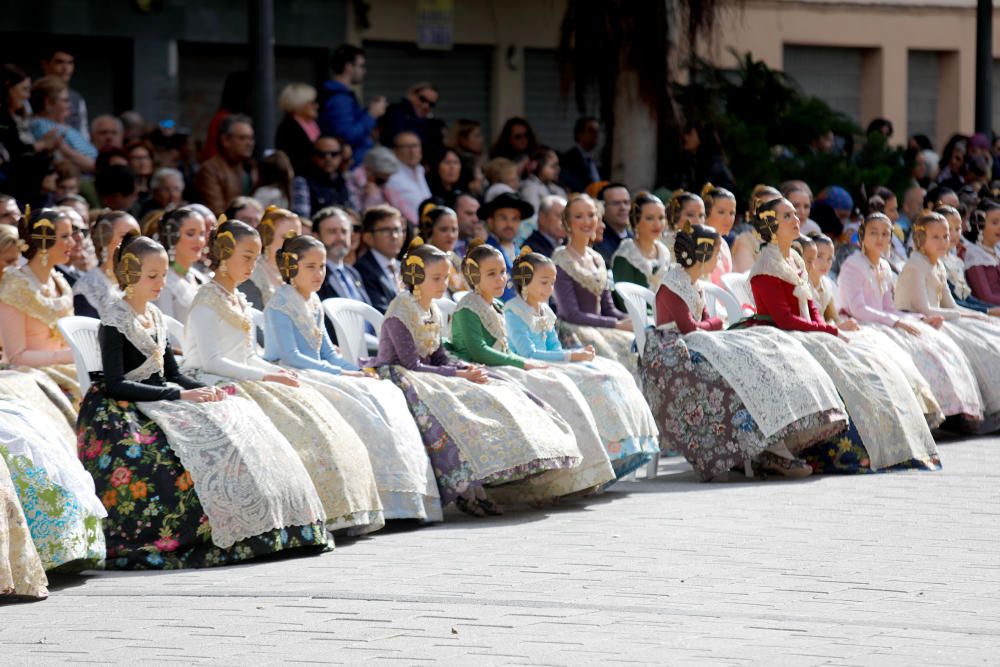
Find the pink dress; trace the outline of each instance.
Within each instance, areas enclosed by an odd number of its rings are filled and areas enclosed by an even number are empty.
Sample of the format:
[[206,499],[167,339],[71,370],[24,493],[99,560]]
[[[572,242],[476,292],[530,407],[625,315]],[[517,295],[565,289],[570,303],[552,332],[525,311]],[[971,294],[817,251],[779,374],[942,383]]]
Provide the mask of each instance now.
[[725,285],[721,281],[722,276],[733,271],[733,262],[732,253],[728,243],[725,239],[720,237],[720,250],[717,263],[710,275],[711,282],[720,287],[725,289]]

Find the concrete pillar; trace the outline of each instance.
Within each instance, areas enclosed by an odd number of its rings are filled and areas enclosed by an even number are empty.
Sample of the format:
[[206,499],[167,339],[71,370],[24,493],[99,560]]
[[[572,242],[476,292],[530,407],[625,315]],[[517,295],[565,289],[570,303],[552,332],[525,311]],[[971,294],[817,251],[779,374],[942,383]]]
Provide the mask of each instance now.
[[960,55],[958,51],[943,51],[938,53],[938,79],[937,126],[933,139],[939,150],[943,148],[948,138],[961,124],[962,107],[961,86]]
[[889,118],[896,130],[894,143],[905,143],[907,122],[907,64],[908,50],[903,45],[898,45],[893,48],[864,49],[862,55],[860,122],[863,131],[871,120],[877,117]]

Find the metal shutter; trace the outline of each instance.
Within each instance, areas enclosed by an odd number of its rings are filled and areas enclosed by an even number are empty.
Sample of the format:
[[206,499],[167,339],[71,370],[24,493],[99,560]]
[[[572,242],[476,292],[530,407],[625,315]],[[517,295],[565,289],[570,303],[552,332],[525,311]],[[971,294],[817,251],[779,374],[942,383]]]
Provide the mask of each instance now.
[[910,50],[908,56],[907,87],[907,137],[922,133],[934,141],[937,131],[937,114],[939,63],[939,53],[932,51],[918,51]]
[[[578,116],[583,115],[578,112],[575,99],[575,89],[571,87],[566,98],[562,96],[560,90],[560,73],[555,50],[549,49],[526,49],[524,53],[524,84],[525,116],[533,126],[539,141],[560,151],[570,148],[574,143],[573,131],[575,122]],[[598,117],[598,102],[596,98],[588,101],[588,115]]]
[[860,124],[863,124],[860,115],[862,56],[860,49],[850,48],[820,47],[793,45],[784,45],[784,71],[798,83],[806,94],[821,99],[832,108],[845,114]]
[[463,118],[480,121],[488,145],[492,135],[490,126],[492,53],[491,46],[456,46],[450,51],[431,51],[418,49],[415,44],[365,41],[363,45],[367,60],[367,71],[364,87],[365,102],[378,95],[384,95],[390,104],[401,99],[412,84],[427,80],[436,86],[440,94],[435,116],[451,125],[456,119]]

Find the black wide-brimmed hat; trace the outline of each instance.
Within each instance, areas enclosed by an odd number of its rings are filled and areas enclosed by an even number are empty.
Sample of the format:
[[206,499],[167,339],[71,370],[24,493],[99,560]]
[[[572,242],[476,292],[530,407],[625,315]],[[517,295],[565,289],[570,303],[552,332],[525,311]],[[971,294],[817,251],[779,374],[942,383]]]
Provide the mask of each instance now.
[[490,201],[479,208],[478,213],[480,219],[485,220],[493,216],[496,211],[509,208],[518,210],[522,219],[531,217],[534,213],[534,207],[520,196],[519,194],[511,192],[505,192],[500,194]]

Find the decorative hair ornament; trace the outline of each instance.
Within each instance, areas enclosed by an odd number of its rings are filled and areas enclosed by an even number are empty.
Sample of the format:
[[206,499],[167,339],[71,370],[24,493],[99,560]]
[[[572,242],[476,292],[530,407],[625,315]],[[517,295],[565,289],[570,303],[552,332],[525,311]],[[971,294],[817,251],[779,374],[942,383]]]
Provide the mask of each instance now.
[[38,242],[40,251],[42,258],[42,266],[47,268],[48,262],[48,248],[52,246],[56,240],[54,223],[47,218],[42,218],[32,223],[30,230],[30,239]]
[[289,252],[283,252],[281,255],[281,264],[279,268],[283,276],[290,280],[292,278],[298,273],[299,265],[298,261],[299,257],[297,253]]
[[759,218],[766,220],[776,219],[776,211],[772,209],[773,210],[769,210],[761,212],[758,215]]
[[120,274],[124,281],[126,286],[125,291],[127,296],[131,298],[134,294],[134,286],[141,278],[141,260],[137,255],[131,252],[127,252],[120,258]]

